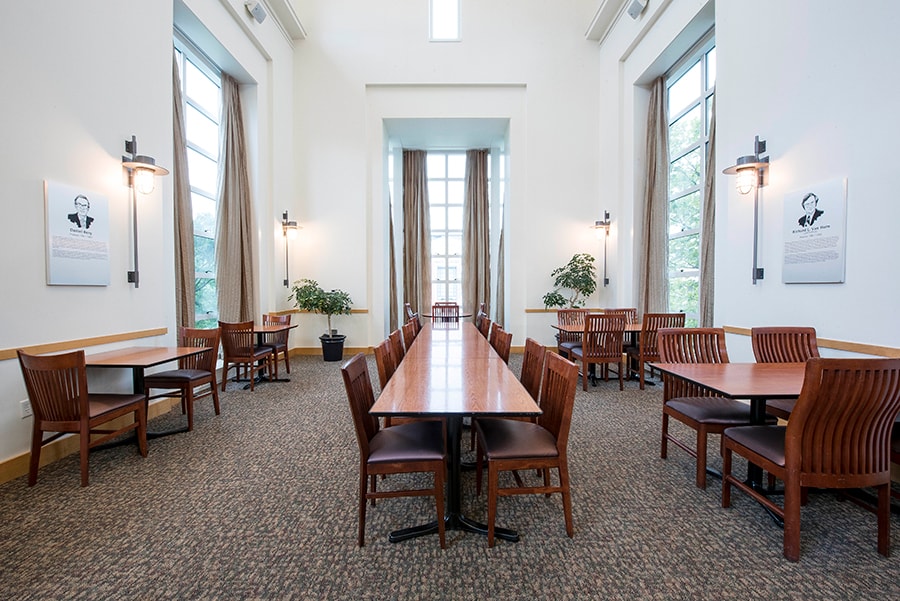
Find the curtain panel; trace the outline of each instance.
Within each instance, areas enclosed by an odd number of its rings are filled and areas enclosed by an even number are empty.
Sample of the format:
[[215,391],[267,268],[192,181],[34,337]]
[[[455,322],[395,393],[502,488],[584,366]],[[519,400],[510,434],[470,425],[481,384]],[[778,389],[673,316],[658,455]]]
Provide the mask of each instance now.
[[410,303],[414,311],[422,313],[431,312],[431,238],[426,163],[426,152],[421,150],[403,150],[403,284],[404,302]]
[[176,310],[176,323],[182,327],[195,327],[195,266],[192,206],[188,172],[184,109],[177,60],[173,53],[173,159],[174,243]]
[[218,216],[216,246],[218,304],[220,320],[232,322],[253,320],[256,315],[254,277],[253,219],[247,154],[238,84],[232,77],[222,74],[222,93],[223,97],[221,127],[220,156],[220,165],[218,177]]
[[467,150],[466,157],[465,182],[465,194],[463,212],[463,235],[462,264],[463,276],[461,312],[476,314],[482,302],[490,303],[490,207],[488,183],[487,164],[489,153],[488,149]]
[[702,213],[700,267],[700,292],[699,323],[700,327],[714,327],[714,297],[715,275],[714,265],[715,247],[715,184],[716,180],[715,139],[716,131],[715,108],[716,100],[714,95],[711,111],[706,173]]

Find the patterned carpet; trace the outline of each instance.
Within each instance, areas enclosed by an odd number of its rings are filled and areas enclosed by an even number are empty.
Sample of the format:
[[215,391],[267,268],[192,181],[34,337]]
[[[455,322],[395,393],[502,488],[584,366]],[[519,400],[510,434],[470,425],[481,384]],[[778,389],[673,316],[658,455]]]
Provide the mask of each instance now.
[[[462,599],[821,599],[900,598],[900,543],[894,542],[890,559],[876,553],[876,516],[830,494],[814,494],[802,514],[802,561],[792,565],[781,556],[782,532],[755,502],[736,492],[732,509],[720,508],[720,481],[713,479],[705,492],[693,487],[693,460],[676,448],[665,461],[659,455],[660,387],[640,391],[632,381],[621,394],[613,381],[578,391],[570,442],[575,538],[566,537],[559,495],[500,499],[498,525],[518,528],[522,540],[488,549],[483,536],[448,531],[448,548],[442,551],[435,536],[390,544],[388,531],[432,519],[434,508],[426,499],[386,499],[369,510],[365,548],[356,547],[356,490],[358,453],[338,365],[313,357],[295,357],[290,383],[264,384],[251,393],[231,385],[222,399],[222,416],[214,416],[209,400],[197,404],[194,431],[150,441],[150,455],[143,460],[132,445],[96,452],[91,455],[91,486],[80,489],[77,454],[42,469],[37,486],[28,489],[25,476],[0,487],[0,599]],[[486,499],[474,497],[474,473],[463,473],[463,513],[479,520],[486,516]],[[179,411],[152,420],[153,430],[184,423]],[[710,465],[721,466],[715,441],[711,443]],[[900,539],[900,518],[892,517],[894,540]],[[510,366],[519,374],[521,355],[512,355]],[[377,391],[377,373],[370,357],[370,374]],[[396,475],[381,486],[404,482]]]

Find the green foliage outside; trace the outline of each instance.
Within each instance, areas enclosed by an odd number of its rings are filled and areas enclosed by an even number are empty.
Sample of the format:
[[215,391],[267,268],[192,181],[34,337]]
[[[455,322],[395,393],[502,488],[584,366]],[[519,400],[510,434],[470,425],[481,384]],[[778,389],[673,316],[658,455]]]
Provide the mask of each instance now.
[[350,314],[352,301],[348,293],[341,290],[324,291],[315,280],[307,279],[302,279],[294,282],[289,300],[293,302],[296,308],[320,314],[325,314],[327,318],[327,328],[326,336],[331,336],[333,332],[331,321],[332,315],[343,314]]
[[[554,289],[543,296],[544,308],[555,307],[583,307],[588,297],[596,290],[597,283],[593,256],[587,253],[575,254],[566,265],[553,270],[550,275],[554,278]],[[571,290],[568,299],[559,290]]]

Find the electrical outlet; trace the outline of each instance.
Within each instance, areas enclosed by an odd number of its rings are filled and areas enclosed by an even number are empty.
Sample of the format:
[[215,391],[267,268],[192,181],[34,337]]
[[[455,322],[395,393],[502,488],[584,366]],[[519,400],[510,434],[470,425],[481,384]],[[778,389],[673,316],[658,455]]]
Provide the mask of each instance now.
[[25,399],[20,402],[20,415],[22,419],[25,419],[33,416],[33,414],[29,399]]

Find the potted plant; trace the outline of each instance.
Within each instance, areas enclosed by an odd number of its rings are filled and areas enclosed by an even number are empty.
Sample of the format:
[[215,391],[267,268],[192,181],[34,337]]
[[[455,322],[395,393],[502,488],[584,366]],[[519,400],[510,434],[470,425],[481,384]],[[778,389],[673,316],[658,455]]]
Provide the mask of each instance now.
[[[543,296],[544,308],[557,307],[568,307],[572,308],[583,307],[587,299],[596,289],[597,284],[593,256],[587,253],[575,254],[566,265],[553,270],[550,275],[554,278],[554,289]],[[560,289],[567,289],[571,291],[568,298],[561,293]]]
[[331,319],[332,315],[343,314],[350,314],[352,301],[348,293],[341,290],[324,291],[315,280],[307,279],[302,279],[294,282],[289,300],[292,300],[296,308],[320,314],[325,314],[327,318],[327,332],[320,336],[324,361],[341,361],[343,354],[343,346],[346,336],[338,334],[336,330],[332,328]]

